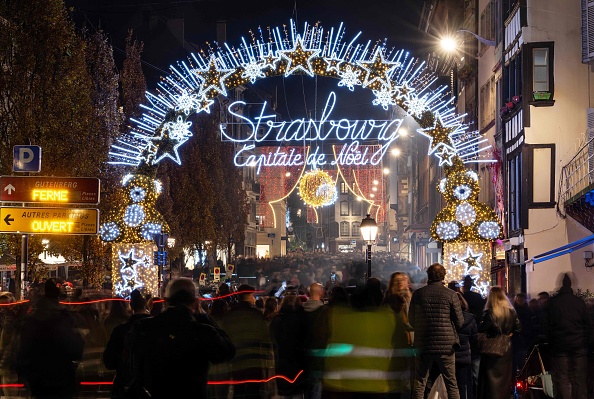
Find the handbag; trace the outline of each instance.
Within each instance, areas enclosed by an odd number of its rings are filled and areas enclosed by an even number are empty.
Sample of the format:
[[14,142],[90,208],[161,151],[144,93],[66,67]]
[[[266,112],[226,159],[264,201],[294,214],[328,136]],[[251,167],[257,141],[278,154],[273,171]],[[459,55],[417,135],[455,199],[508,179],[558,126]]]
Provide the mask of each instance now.
[[543,392],[547,397],[554,398],[553,386],[552,377],[545,369],[540,352],[537,344],[535,347],[537,352],[542,373],[540,375],[541,382],[542,384]]
[[505,334],[501,333],[501,331],[499,328],[499,335],[490,337],[485,333],[478,333],[478,344],[479,352],[481,355],[493,357],[501,357],[510,349],[511,345],[511,339],[510,335]]

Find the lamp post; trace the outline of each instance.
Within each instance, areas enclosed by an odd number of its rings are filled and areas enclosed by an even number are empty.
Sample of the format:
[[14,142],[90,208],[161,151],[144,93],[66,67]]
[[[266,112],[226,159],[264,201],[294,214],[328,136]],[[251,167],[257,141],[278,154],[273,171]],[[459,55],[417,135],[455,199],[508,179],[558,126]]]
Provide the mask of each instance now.
[[367,267],[367,281],[371,276],[371,249],[373,241],[375,241],[377,233],[378,227],[375,220],[369,216],[371,214],[367,214],[365,218],[361,221],[360,230],[364,240],[367,242],[367,251],[366,255]]
[[[172,237],[168,237],[167,240],[167,245],[169,249],[170,249],[174,248],[176,239]],[[173,279],[172,262],[171,256],[169,256],[170,275],[170,280],[172,280]]]

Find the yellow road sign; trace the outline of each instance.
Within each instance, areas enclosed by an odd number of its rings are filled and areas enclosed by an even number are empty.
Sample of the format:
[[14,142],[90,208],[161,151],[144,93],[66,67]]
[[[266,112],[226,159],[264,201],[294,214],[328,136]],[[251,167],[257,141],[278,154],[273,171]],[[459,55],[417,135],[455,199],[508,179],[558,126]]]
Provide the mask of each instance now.
[[20,233],[43,234],[64,234],[69,235],[74,234],[93,235],[98,234],[99,218],[99,211],[95,209],[69,208],[50,208],[28,207],[0,207],[0,233]]

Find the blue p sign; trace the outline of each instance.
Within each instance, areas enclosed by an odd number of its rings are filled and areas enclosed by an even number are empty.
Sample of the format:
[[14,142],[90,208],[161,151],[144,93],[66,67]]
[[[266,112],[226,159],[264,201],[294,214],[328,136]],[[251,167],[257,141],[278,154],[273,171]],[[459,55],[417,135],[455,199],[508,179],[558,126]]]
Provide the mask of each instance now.
[[37,173],[41,171],[41,146],[23,145],[14,146],[13,163],[13,172],[32,172]]

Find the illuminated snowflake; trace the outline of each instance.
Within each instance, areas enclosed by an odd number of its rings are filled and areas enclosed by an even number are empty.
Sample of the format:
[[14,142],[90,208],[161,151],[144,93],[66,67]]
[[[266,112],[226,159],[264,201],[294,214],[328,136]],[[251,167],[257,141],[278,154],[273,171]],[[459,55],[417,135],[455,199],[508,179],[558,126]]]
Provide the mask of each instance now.
[[390,105],[396,105],[394,98],[395,90],[391,90],[384,85],[381,90],[373,90],[373,93],[376,97],[372,102],[373,105],[378,105],[383,106],[384,110],[388,110]]
[[175,108],[176,112],[182,110],[188,116],[193,110],[198,108],[199,102],[196,94],[189,94],[185,92],[180,95],[176,95],[175,97],[177,101],[177,105]]
[[178,116],[176,122],[167,122],[166,125],[169,132],[169,137],[174,140],[178,141],[183,140],[187,138],[193,136],[189,129],[192,123],[190,122],[186,122],[182,116]]
[[359,76],[361,72],[357,70],[353,70],[351,66],[347,66],[344,72],[340,71],[339,70],[338,74],[341,80],[338,84],[339,87],[346,86],[350,91],[354,91],[354,85],[361,85],[361,80],[360,82]]
[[408,113],[417,117],[421,117],[424,112],[428,110],[427,98],[428,97],[424,96],[420,98],[414,95],[409,97],[409,100],[405,101],[404,104],[408,109]]
[[250,63],[243,65],[244,71],[241,76],[242,78],[246,78],[250,79],[250,82],[253,83],[259,78],[265,78],[266,76],[262,71],[262,64],[252,60]]

